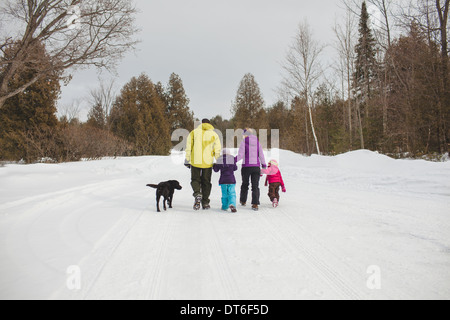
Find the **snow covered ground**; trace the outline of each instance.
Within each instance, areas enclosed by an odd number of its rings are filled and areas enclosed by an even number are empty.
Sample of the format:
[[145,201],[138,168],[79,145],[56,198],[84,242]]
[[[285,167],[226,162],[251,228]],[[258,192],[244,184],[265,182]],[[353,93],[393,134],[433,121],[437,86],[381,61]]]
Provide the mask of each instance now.
[[[0,168],[0,299],[364,299],[450,299],[450,162],[436,163],[413,160],[396,160],[368,151],[358,151],[334,157],[305,157],[290,152],[277,150],[272,156],[279,160],[288,192],[283,194],[278,210],[271,207],[262,181],[261,209],[259,213],[240,207],[237,214],[220,212],[220,191],[217,174],[213,177],[212,211],[193,212],[189,171],[179,163],[178,157],[144,157],[49,165],[10,165]],[[154,191],[145,184],[178,179],[184,188],[175,194],[174,209],[166,213],[156,213]],[[238,172],[238,192],[241,180]]]

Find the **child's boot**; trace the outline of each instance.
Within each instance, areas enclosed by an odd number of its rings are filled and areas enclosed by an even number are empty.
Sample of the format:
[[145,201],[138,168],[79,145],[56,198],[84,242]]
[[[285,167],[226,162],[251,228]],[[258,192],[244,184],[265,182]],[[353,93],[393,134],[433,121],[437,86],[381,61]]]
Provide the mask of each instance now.
[[277,198],[274,198],[273,201],[273,207],[276,208],[278,207],[279,203]]

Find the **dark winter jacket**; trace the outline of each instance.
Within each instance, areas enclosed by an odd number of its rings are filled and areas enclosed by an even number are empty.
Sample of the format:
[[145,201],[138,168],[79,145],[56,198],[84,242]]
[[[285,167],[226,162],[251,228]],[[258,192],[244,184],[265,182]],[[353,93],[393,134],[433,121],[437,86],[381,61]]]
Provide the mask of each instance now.
[[240,147],[238,155],[236,158],[236,163],[244,159],[242,167],[258,167],[262,166],[264,169],[266,166],[266,164],[264,155],[263,150],[259,142],[258,138],[254,135],[250,135],[243,140]]
[[213,168],[215,172],[221,172],[221,175],[219,183],[221,185],[232,184],[236,184],[236,180],[233,172],[238,170],[238,168],[236,164],[235,159],[232,155],[223,155],[223,157],[218,159],[218,161],[214,166]]

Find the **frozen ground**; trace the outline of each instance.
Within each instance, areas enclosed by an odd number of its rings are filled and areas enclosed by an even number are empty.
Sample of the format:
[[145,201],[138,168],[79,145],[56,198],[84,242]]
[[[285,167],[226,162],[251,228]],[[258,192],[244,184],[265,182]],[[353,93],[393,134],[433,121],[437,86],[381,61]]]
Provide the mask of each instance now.
[[[261,211],[255,214],[248,208],[240,208],[237,214],[220,212],[220,191],[217,174],[213,177],[212,211],[193,213],[189,171],[171,157],[144,157],[49,165],[10,165],[0,168],[0,299],[450,299],[450,162],[434,163],[417,160],[395,160],[367,151],[358,151],[335,157],[305,157],[284,151],[277,152],[271,156],[279,160],[288,192],[282,195],[280,208],[273,210],[261,181]],[[184,188],[175,194],[174,209],[166,213],[156,213],[154,190],[144,187],[148,183],[156,183],[173,179],[179,180]],[[238,192],[241,179],[238,172]]]

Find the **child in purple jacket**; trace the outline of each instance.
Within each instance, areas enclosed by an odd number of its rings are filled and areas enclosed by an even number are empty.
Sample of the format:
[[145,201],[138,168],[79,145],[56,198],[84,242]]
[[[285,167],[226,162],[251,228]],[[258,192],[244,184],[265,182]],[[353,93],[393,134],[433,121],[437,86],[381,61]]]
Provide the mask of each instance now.
[[233,213],[237,213],[236,204],[236,192],[235,188],[236,184],[236,178],[235,180],[234,172],[238,170],[238,168],[235,161],[235,157],[231,155],[227,149],[223,149],[223,155],[213,167],[215,172],[221,172],[221,176],[219,182],[222,189],[222,210],[226,212],[229,208]]

